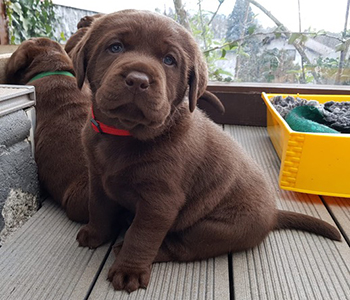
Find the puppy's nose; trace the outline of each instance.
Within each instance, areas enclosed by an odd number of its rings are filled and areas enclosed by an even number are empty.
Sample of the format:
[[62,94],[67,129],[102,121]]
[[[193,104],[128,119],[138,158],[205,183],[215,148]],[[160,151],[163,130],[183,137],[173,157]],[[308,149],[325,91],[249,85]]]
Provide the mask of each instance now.
[[137,93],[143,92],[147,90],[150,84],[149,81],[149,77],[144,73],[135,71],[131,71],[126,77],[125,80],[126,85],[128,88],[130,90]]

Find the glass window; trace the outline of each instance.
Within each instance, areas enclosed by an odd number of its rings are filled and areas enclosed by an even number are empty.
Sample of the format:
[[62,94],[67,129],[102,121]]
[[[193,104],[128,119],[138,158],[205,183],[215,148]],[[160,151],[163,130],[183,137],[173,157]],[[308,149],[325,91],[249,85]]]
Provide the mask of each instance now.
[[331,3],[317,0],[286,0],[282,1],[270,0],[158,0],[141,1],[139,0],[117,1],[102,0],[96,1],[74,0],[53,0],[54,4],[75,7],[85,10],[107,13],[122,9],[129,8],[154,10],[167,15],[175,19],[191,30],[203,50],[209,66],[211,80],[234,82],[258,82],[312,84],[350,84],[349,52],[350,34],[348,27],[348,14],[350,0],[333,0]]

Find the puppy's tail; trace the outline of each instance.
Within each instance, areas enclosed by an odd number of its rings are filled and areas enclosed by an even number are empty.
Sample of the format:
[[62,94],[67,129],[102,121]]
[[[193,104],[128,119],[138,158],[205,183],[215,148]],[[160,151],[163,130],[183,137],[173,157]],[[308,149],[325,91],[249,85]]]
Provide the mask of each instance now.
[[278,210],[277,217],[277,224],[275,229],[292,229],[301,230],[316,234],[328,238],[332,240],[341,241],[341,236],[338,230],[333,226],[326,222],[316,218],[306,215],[298,213],[288,211]]

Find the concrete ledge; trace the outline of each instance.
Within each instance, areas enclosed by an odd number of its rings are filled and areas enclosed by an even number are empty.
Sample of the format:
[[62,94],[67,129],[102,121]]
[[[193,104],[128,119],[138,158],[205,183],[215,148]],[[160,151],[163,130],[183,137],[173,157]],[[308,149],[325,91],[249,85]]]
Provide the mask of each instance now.
[[[33,125],[35,121],[34,107],[35,100],[34,87],[20,86],[12,86],[0,85],[0,213],[0,244],[12,233],[22,225],[31,216],[36,212],[40,204],[39,193],[39,186],[37,174],[37,168],[34,160],[33,151]],[[30,110],[26,113],[23,109]]]
[[0,118],[0,145],[8,147],[14,144],[23,140],[28,137],[31,126],[31,123],[27,117],[27,116],[23,110],[18,111],[7,115]]
[[[0,145],[0,209],[2,213],[0,217],[0,230],[3,229],[0,235],[1,243],[9,235],[25,222],[38,209],[39,203],[39,185],[37,175],[37,168],[31,153],[31,148],[29,142],[25,140],[6,148],[4,145]],[[2,210],[6,207],[8,212]]]
[[18,45],[0,45],[0,54],[10,54],[14,52],[18,47]]
[[21,109],[25,109],[31,107],[35,105],[35,90],[33,86],[17,85],[0,85],[0,116],[1,116],[17,111]]

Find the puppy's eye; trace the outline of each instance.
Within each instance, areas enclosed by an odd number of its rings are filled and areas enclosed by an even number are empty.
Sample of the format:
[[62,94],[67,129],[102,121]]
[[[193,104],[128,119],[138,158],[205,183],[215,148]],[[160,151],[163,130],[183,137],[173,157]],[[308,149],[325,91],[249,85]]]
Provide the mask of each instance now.
[[169,66],[175,65],[176,63],[176,61],[174,57],[170,55],[168,55],[163,58],[163,63]]
[[124,51],[124,47],[122,43],[118,42],[116,43],[115,43],[109,46],[108,49],[111,53],[120,53]]

